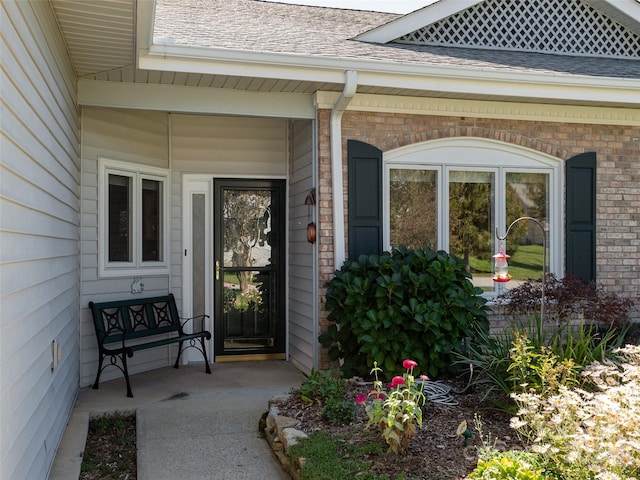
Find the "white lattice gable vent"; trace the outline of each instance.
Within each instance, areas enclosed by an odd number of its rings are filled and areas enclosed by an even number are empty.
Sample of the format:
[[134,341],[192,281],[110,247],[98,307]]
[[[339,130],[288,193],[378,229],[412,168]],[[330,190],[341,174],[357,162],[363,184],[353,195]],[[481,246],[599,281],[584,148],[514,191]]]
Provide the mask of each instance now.
[[510,50],[585,56],[599,56],[640,59],[640,36],[628,28],[614,21],[610,17],[579,0],[487,0],[394,40],[394,43]]

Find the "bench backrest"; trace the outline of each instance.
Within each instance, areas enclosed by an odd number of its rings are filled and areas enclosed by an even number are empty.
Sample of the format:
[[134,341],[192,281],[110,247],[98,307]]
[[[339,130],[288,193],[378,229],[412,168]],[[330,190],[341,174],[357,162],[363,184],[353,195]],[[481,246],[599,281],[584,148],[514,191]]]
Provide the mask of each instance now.
[[132,339],[172,332],[177,332],[181,333],[182,329],[173,294],[165,296],[96,303],[92,302],[89,303],[98,340],[100,344],[118,342],[122,342],[123,338]]

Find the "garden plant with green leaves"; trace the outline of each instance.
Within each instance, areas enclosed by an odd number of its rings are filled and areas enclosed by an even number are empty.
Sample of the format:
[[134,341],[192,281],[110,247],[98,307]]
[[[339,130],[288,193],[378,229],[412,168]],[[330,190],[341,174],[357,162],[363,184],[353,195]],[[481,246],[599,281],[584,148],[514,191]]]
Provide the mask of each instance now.
[[346,381],[339,372],[312,369],[309,374],[303,373],[304,379],[299,389],[301,398],[308,406],[316,402],[322,406],[322,417],[332,424],[347,424],[352,420],[355,414],[355,404],[347,400],[345,395]]
[[[499,451],[487,444],[481,449],[477,468],[469,475],[469,479],[491,479],[628,480],[640,477],[640,346],[628,345],[614,351],[612,359],[593,362],[580,370],[581,383],[575,378],[567,379],[560,368],[555,373],[555,383],[542,384],[539,380],[539,359],[523,353],[520,345],[519,357],[513,358],[514,375],[522,381],[519,392],[511,394],[518,408],[510,425],[524,441],[527,452]],[[558,363],[552,352],[548,351],[543,354],[546,358],[542,363],[556,368]],[[526,379],[536,378],[537,388],[529,388]]]
[[[407,371],[401,376],[394,376],[391,380],[388,390],[383,387],[383,382],[378,378],[382,371],[375,362],[371,372],[375,377],[373,388],[368,395],[361,395],[356,398],[356,403],[364,404],[369,420],[367,426],[376,426],[389,447],[389,451],[401,455],[405,454],[410,440],[422,425],[422,408],[425,404],[426,398],[423,392],[423,385],[415,380],[413,373],[414,368],[418,366],[417,362],[406,358],[403,362],[403,368]],[[425,376],[421,376],[422,382],[429,379]]]
[[322,345],[328,348],[331,360],[342,360],[341,368],[345,376],[368,376],[368,366],[375,363],[390,376],[401,373],[400,367],[404,358],[412,358],[427,369],[426,374],[433,378],[449,373],[456,369],[455,361],[464,350],[464,339],[488,331],[486,299],[482,297],[482,290],[474,286],[463,260],[445,252],[428,249],[409,249],[399,247],[381,255],[360,256],[359,261],[347,261],[329,283],[326,295],[326,307],[330,312],[328,319],[333,323],[320,338]]
[[474,387],[484,393],[484,399],[495,403],[507,409],[515,408],[514,402],[509,403],[511,393],[554,391],[560,383],[569,386],[581,382],[580,372],[593,361],[604,361],[612,356],[613,350],[622,346],[630,327],[628,314],[633,304],[632,300],[603,290],[574,276],[568,276],[560,279],[548,274],[545,289],[545,318],[540,318],[541,280],[524,282],[496,298],[496,309],[510,321],[503,330],[491,332],[479,332],[470,345],[469,355],[461,355],[459,362],[464,365],[472,364],[475,372]]

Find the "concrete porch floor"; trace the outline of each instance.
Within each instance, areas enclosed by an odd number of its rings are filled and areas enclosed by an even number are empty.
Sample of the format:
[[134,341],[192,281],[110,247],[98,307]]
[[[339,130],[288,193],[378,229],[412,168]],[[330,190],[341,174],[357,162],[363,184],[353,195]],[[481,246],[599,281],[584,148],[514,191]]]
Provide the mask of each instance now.
[[272,361],[217,363],[211,365],[212,375],[204,374],[204,364],[189,364],[176,369],[168,367],[130,376],[134,398],[127,398],[124,378],[101,383],[98,391],[87,387],[81,388],[48,480],[66,480],[78,478],[90,417],[110,412],[137,412],[138,479],[235,479],[260,480],[265,478],[288,479],[264,440],[258,438],[257,429],[261,415],[266,411],[269,399],[287,393],[293,388],[299,387],[303,378],[300,372],[287,361]]

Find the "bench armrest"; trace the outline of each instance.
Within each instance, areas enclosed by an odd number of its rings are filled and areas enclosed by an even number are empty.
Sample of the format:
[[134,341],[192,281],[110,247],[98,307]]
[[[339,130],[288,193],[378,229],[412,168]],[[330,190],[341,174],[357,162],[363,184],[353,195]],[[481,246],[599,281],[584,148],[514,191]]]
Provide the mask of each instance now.
[[205,331],[205,323],[206,319],[211,318],[206,314],[202,314],[204,315],[199,315],[194,317],[186,318],[180,318],[180,322],[181,329],[188,323],[193,321],[194,325],[199,318],[200,320],[201,331]]

